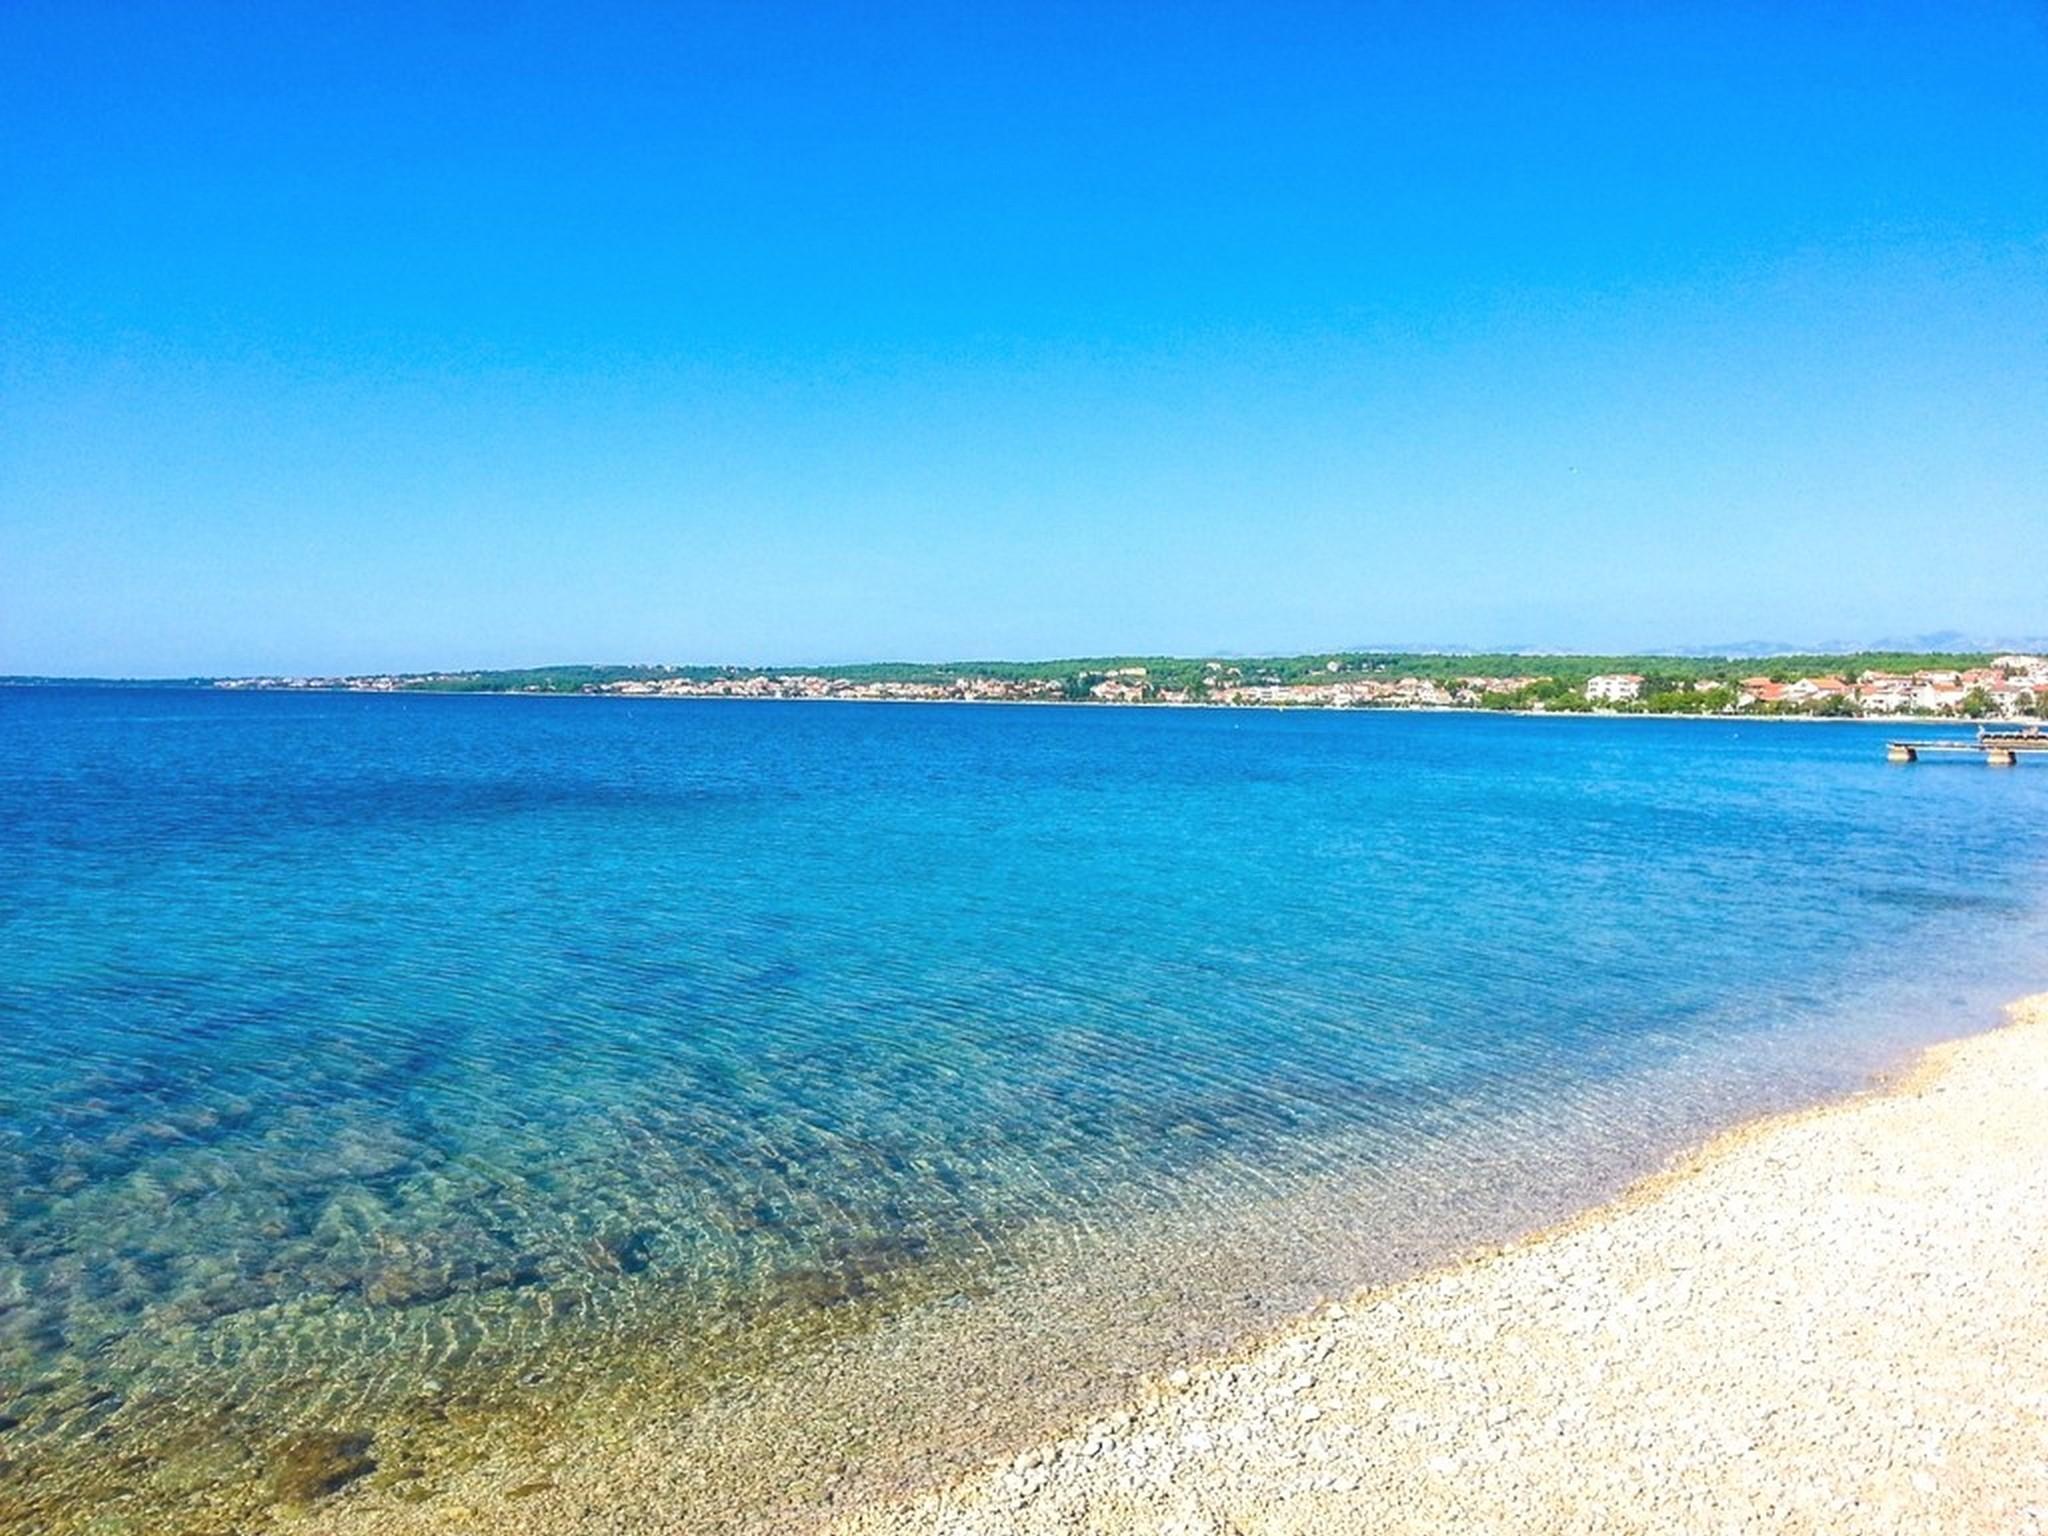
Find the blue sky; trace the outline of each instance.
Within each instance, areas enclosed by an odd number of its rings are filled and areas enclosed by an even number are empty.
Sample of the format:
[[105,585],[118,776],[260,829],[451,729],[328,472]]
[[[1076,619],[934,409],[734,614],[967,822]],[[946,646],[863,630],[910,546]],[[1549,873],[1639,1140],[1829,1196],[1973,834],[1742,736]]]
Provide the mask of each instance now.
[[10,2],[0,36],[0,672],[163,674],[631,660],[783,661],[1310,649],[1388,641],[1606,648],[2048,629],[2048,12],[2036,4],[1394,6],[1281,4],[208,6]]

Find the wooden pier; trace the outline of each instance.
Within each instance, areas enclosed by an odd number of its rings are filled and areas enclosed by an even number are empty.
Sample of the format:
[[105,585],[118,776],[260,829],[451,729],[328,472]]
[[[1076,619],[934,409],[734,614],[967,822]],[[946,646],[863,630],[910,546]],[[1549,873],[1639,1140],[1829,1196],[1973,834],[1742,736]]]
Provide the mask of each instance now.
[[1951,754],[1979,754],[1990,767],[2015,767],[2021,755],[2032,753],[2048,754],[2048,732],[2037,727],[2024,730],[1996,731],[1980,729],[1975,739],[1951,738],[1920,740],[1895,740],[1887,743],[1886,760],[1896,763],[1913,763],[1924,753]]

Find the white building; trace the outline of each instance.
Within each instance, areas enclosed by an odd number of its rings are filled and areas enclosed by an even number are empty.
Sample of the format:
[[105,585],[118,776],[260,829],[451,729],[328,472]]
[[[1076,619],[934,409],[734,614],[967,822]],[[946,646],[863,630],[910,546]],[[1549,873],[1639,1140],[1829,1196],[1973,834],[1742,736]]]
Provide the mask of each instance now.
[[2020,714],[2035,703],[2033,691],[2020,682],[2007,682],[1992,685],[1985,691],[1994,709],[2003,717],[2011,718]]
[[1640,697],[1644,681],[1643,676],[1632,674],[1609,674],[1590,677],[1586,686],[1585,695],[1589,701],[1612,703],[1632,701]]
[[1967,691],[1958,684],[1944,684],[1932,681],[1917,684],[1912,699],[1914,708],[1929,711],[1953,711],[1961,707]]

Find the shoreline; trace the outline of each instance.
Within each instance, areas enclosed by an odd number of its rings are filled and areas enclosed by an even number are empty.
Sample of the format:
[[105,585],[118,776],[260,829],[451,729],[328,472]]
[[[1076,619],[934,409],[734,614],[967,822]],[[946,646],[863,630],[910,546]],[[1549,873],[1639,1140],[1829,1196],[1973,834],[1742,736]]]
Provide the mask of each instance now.
[[2016,1000],[1992,1029],[1936,1043],[1854,1095],[1733,1125],[1607,1200],[1530,1234],[1348,1298],[1146,1387],[1130,1404],[936,1491],[857,1510],[830,1528],[834,1536],[975,1536],[1083,1529],[1108,1536],[1484,1530],[2048,1531],[2048,1325],[2040,1321],[2048,1240],[2048,992]]
[[[2048,1436],[2048,1337],[2029,1275],[2048,1266],[2048,993],[2009,1004],[2002,1022],[1912,1051],[1844,1095],[1744,1118],[1671,1151],[1658,1164],[1524,1226],[1378,1277],[1362,1267],[1218,1338],[1190,1335],[1156,1367],[1123,1373],[1103,1346],[1113,1312],[1046,1313],[1080,1286],[1114,1285],[1090,1256],[1046,1288],[992,1309],[993,1335],[967,1320],[990,1309],[924,1308],[847,1339],[798,1376],[632,1425],[595,1418],[549,1452],[492,1456],[421,1503],[347,1497],[302,1512],[290,1530],[399,1536],[494,1527],[506,1536],[579,1536],[596,1531],[811,1532],[826,1536],[1053,1536],[1319,1536],[1449,1529],[1727,1531],[1767,1509],[1760,1531],[2036,1531],[2011,1511],[2048,1502],[2048,1465],[2012,1440]],[[1900,1246],[1878,1225],[1827,1233],[1829,1209],[1930,1149],[1947,1168],[1890,1215],[1933,1223],[1998,1206],[1997,1219]],[[2035,1406],[2018,1413],[1979,1375],[1927,1406],[1895,1392],[1958,1365],[1995,1361]],[[1979,1324],[1961,1346],[1915,1333],[1915,1318],[1947,1311],[1961,1294]],[[1898,1330],[1874,1375],[1838,1334],[1873,1317]],[[1271,1227],[1229,1258],[1249,1296],[1285,1262],[1261,1246]],[[1724,1378],[1727,1339],[1745,1339],[1739,1358],[1798,1363],[1792,1378]],[[1763,1416],[1676,1429],[1669,1417],[1694,1402],[1741,1404]],[[1761,1458],[1788,1429],[1825,1441],[1824,1452],[1775,1470]],[[1939,1432],[1970,1478],[1898,1440],[1902,1422]],[[1846,1489],[1832,1480],[1863,1445],[1880,1448],[1879,1464]],[[908,1459],[886,1437],[906,1425],[934,1443]],[[1846,1278],[1813,1265],[1834,1250],[1864,1255]],[[1990,1450],[1969,1446],[1973,1414],[2006,1437]],[[1006,1361],[1004,1382],[983,1375],[993,1346],[1033,1357]],[[1675,1360],[1652,1349],[1668,1335],[1688,1342]],[[1912,1121],[1943,1105],[1932,1139]],[[1742,1311],[1747,1295],[1770,1298],[1768,1315]],[[1817,1490],[1814,1508],[1770,1503]],[[1571,1502],[1579,1484],[1599,1491],[1595,1505]],[[1816,1380],[1842,1397],[1802,1400]],[[2003,1146],[1986,1182],[1981,1153]]]
[[453,698],[499,698],[670,703],[764,704],[954,705],[984,707],[1231,711],[1352,715],[1442,716],[1575,720],[1642,720],[1839,725],[1949,726],[1959,729],[1996,725],[2048,727],[2048,716],[2022,715],[1975,718],[1934,714],[1831,715],[1788,713],[1773,714],[1588,710],[1489,709],[1473,706],[1329,705],[1297,703],[963,698],[913,699],[847,697],[620,694],[551,691],[324,688],[225,688],[213,683],[145,684],[0,683],[9,688],[90,687],[114,691]]

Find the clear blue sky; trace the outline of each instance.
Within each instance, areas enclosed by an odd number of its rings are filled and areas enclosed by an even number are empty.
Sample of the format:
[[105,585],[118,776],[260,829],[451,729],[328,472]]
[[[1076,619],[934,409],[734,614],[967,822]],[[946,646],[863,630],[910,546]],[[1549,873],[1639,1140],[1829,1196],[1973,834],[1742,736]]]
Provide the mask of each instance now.
[[1599,648],[2048,630],[2048,17],[2041,4],[1247,4],[213,5],[8,1],[0,20],[0,672],[155,674],[630,660],[778,661],[1305,649],[1399,641]]

